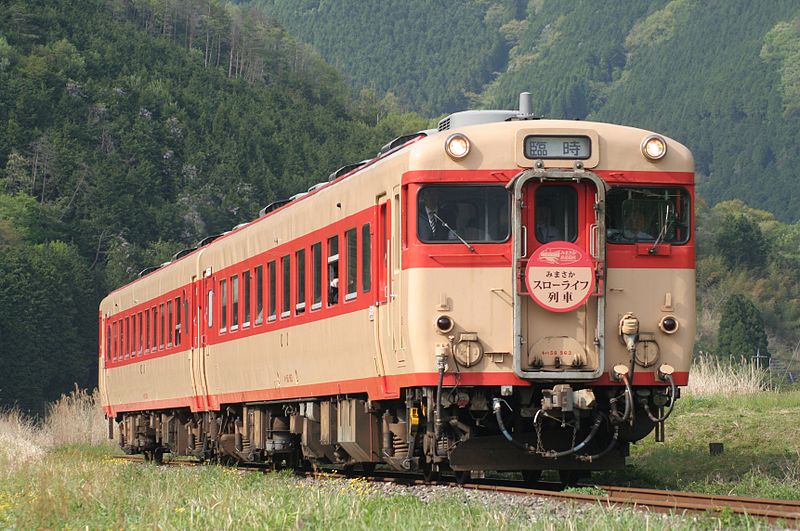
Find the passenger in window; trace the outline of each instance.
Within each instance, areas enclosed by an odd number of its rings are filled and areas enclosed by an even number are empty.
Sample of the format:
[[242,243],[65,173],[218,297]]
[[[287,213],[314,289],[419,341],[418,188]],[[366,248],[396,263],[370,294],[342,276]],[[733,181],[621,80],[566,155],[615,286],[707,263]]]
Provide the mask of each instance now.
[[328,297],[329,305],[334,305],[338,303],[339,287],[339,281],[338,277],[331,279],[329,285],[329,293]]
[[438,189],[434,188],[426,188],[420,194],[422,199],[418,204],[418,235],[421,240],[426,241],[442,241],[450,239],[450,231],[444,225],[450,225],[454,217],[450,209],[442,205],[440,201],[440,193]]
[[562,238],[561,231],[552,222],[552,214],[551,209],[547,206],[537,206],[536,211],[536,237],[539,242],[544,243],[561,240]]

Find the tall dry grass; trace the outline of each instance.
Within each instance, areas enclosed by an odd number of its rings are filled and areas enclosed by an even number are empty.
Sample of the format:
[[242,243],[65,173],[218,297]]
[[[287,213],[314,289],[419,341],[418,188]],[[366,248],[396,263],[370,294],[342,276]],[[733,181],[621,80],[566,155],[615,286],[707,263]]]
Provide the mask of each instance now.
[[758,368],[753,363],[730,361],[724,361],[708,356],[698,356],[694,361],[690,371],[688,385],[686,391],[689,395],[697,397],[708,396],[722,396],[727,397],[744,394],[749,394],[771,390],[768,372]]
[[60,399],[49,405],[47,413],[41,429],[50,436],[52,446],[57,446],[67,444],[82,444],[97,445],[107,442],[107,422],[100,408],[100,392],[96,389],[90,394],[85,390],[76,387],[69,395],[62,395]]
[[0,462],[10,466],[23,463],[43,457],[49,449],[68,444],[80,444],[93,445],[108,444],[107,435],[107,425],[102,412],[99,407],[99,394],[96,389],[92,394],[77,388],[70,393],[62,395],[60,399],[50,405],[44,420],[38,422],[15,409],[0,412]]

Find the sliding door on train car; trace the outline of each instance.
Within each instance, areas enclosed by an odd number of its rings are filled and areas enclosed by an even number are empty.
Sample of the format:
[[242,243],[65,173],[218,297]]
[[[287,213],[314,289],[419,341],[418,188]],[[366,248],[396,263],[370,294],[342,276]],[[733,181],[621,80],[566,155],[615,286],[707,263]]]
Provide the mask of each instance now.
[[601,295],[604,266],[604,241],[600,236],[603,223],[598,217],[603,209],[595,207],[605,198],[602,190],[598,193],[597,184],[590,179],[529,179],[521,189],[520,232],[519,278],[516,317],[520,342],[518,369],[528,378],[585,379],[597,377],[602,370],[602,338],[604,302]]
[[207,400],[208,396],[208,390],[206,378],[206,361],[208,354],[208,333],[212,322],[213,294],[213,278],[210,270],[205,270],[201,279],[193,277],[192,288],[193,293],[192,300],[192,346],[191,350],[192,368],[192,382],[195,395],[194,400],[195,410],[206,410],[209,405]]

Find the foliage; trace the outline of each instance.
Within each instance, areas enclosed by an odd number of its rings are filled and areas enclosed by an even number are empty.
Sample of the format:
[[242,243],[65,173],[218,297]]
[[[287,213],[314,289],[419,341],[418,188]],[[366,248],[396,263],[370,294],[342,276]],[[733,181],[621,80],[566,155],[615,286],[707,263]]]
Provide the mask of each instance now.
[[398,96],[405,107],[431,116],[465,109],[496,71],[502,69],[507,53],[507,43],[521,29],[513,23],[524,2],[517,0],[470,0],[457,5],[419,0],[388,2],[377,0],[341,0],[337,2],[280,0],[253,0],[249,4],[260,6],[294,35],[315,47],[325,59],[348,75],[357,86],[371,88],[379,94],[390,92]]
[[715,237],[716,252],[723,258],[729,268],[740,266],[752,268],[763,267],[766,263],[768,250],[766,241],[758,225],[742,215],[733,215],[727,214],[723,220]]
[[767,339],[761,314],[752,301],[741,295],[737,294],[730,297],[723,306],[718,335],[718,354],[743,359],[748,359],[758,354],[762,356],[768,357],[767,344]]
[[312,50],[298,43],[258,11],[217,0],[88,0],[84,2],[7,0],[0,11],[0,314],[0,356],[8,364],[0,380],[0,405],[17,404],[35,410],[77,382],[84,387],[95,382],[96,312],[99,295],[133,279],[142,268],[167,261],[177,250],[253,218],[262,206],[307,188],[341,165],[365,158],[392,137],[427,125],[416,115],[396,115],[389,100],[356,101],[339,75]]
[[90,311],[96,298],[92,286],[92,278],[87,266],[74,247],[62,242],[0,248],[0,316],[0,363],[3,367],[3,375],[0,384],[0,404],[18,404],[22,409],[41,412],[46,403],[55,399],[75,382],[92,382],[95,366],[95,320],[96,312]]
[[702,196],[711,203],[737,198],[791,222],[800,219],[800,194],[794,193],[800,141],[800,8],[795,0],[776,0],[768,4],[743,0],[643,0],[577,1],[543,0],[472,0],[453,6],[416,0],[411,2],[253,0],[300,38],[314,46],[327,60],[342,70],[359,87],[373,88],[378,94],[389,89],[403,104],[431,116],[467,108],[472,101],[486,108],[516,108],[519,92],[532,91],[536,113],[555,118],[588,119],[624,123],[668,134],[690,147],[695,155]]

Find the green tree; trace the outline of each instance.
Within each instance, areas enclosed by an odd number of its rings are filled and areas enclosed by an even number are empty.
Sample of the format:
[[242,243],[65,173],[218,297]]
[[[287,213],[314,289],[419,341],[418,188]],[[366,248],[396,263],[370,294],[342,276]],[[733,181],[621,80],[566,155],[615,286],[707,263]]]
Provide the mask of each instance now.
[[715,239],[716,250],[724,259],[729,267],[733,268],[739,266],[754,268],[761,268],[767,263],[768,243],[758,225],[743,215],[726,215],[719,227]]
[[752,301],[743,295],[735,294],[728,299],[723,306],[718,334],[718,355],[750,359],[758,353],[762,356],[769,356],[768,349],[768,342],[761,313]]

